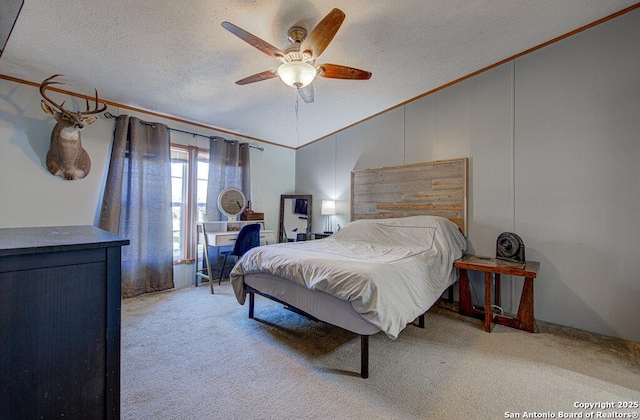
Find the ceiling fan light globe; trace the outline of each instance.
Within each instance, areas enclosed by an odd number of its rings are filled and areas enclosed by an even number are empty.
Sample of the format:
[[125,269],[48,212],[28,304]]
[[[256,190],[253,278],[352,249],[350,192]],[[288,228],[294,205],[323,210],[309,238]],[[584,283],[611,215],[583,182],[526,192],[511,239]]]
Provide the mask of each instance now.
[[282,81],[289,86],[300,89],[312,83],[317,73],[316,68],[311,64],[299,61],[292,61],[281,64],[277,70],[277,72]]

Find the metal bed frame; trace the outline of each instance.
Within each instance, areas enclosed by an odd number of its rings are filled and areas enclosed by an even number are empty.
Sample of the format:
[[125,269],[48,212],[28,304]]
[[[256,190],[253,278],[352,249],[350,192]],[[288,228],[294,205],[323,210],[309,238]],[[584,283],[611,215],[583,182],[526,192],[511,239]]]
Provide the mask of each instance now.
[[[248,317],[254,320],[255,293],[259,295],[284,305],[285,308],[314,321],[325,322],[295,307],[290,304],[272,296],[262,292],[252,287],[245,284],[244,287],[249,296],[249,310]],[[360,334],[361,350],[361,358],[360,377],[364,379],[369,378],[369,335]],[[425,328],[425,314],[421,314],[418,318],[418,322],[417,326],[420,328]],[[416,325],[413,322],[412,325]]]

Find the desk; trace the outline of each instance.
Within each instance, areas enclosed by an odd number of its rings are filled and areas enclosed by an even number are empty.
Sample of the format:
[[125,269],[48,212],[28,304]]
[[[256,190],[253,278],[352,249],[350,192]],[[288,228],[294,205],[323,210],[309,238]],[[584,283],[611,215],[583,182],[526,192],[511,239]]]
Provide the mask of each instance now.
[[[208,222],[198,223],[198,243],[206,243],[201,238],[203,231],[206,232],[208,246],[213,246],[217,247],[234,245],[240,230],[244,225],[258,223],[264,228],[264,221],[229,221],[227,222]],[[260,242],[263,243],[275,242],[276,237],[275,230],[270,230],[260,229]]]
[[[234,245],[238,235],[239,231],[217,232],[210,232],[206,231],[208,246],[213,246],[217,247],[224,246]],[[275,241],[275,230],[260,230],[260,242],[268,244],[270,240],[271,241]]]
[[[534,332],[534,295],[533,280],[537,275],[540,266],[540,262],[530,261],[523,263],[514,263],[489,257],[483,257],[467,254],[454,262],[454,266],[460,269],[459,289],[460,299],[460,314],[485,320],[485,331],[491,332],[493,323],[523,330],[529,332]],[[494,315],[491,302],[492,273],[495,277],[494,304],[500,306],[500,274],[524,277],[525,281],[523,286],[517,316],[513,318],[502,315]],[[473,308],[468,278],[467,270],[482,271],[485,276],[485,306],[483,311]]]
[[[198,277],[209,280],[211,293],[214,294],[213,284],[211,276],[211,262],[209,259],[208,246],[214,247],[231,246],[235,245],[239,232],[245,225],[258,223],[264,228],[264,221],[229,221],[223,222],[217,221],[215,222],[200,222],[196,224],[197,232],[197,242],[196,251],[199,244],[203,244],[203,252],[204,256],[202,269],[198,269],[198,262],[196,259],[195,286],[198,287]],[[268,230],[260,229],[260,242],[268,244],[270,240],[275,243],[276,235],[274,230]]]

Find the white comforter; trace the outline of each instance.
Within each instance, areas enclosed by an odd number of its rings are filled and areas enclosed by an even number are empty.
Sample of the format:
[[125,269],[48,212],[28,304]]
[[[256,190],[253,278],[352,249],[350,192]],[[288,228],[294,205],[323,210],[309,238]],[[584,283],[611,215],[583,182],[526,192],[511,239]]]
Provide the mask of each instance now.
[[406,325],[428,310],[439,297],[456,279],[452,261],[461,257],[466,247],[466,241],[456,225],[444,218],[432,216],[415,216],[400,219],[360,220],[351,223],[330,237],[314,241],[270,245],[254,248],[241,257],[231,272],[231,280],[238,302],[245,304],[244,275],[255,273],[269,273],[293,281],[310,289],[323,291],[336,297],[350,302],[356,312],[394,339]]

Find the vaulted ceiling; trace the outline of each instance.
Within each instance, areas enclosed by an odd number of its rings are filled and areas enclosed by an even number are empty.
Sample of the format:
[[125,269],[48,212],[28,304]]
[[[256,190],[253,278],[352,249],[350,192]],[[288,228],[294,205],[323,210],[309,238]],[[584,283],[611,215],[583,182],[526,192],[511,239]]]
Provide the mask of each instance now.
[[[390,1],[370,0],[237,0],[146,1],[134,0],[64,0],[32,1],[26,0],[0,61],[0,74],[36,83],[55,73],[65,74],[65,90],[91,94],[96,87],[102,99],[191,121],[245,136],[295,148],[337,131],[469,74],[634,5],[635,0],[407,0]],[[228,21],[279,48],[286,47],[288,28],[298,25],[310,31],[335,7],[347,14],[338,32],[316,63],[333,63],[370,71],[374,75],[367,81],[318,78],[314,81],[315,101],[308,104],[298,97],[295,90],[276,78],[240,86],[233,82],[256,73],[277,68],[278,62],[224,29],[220,23]]]

